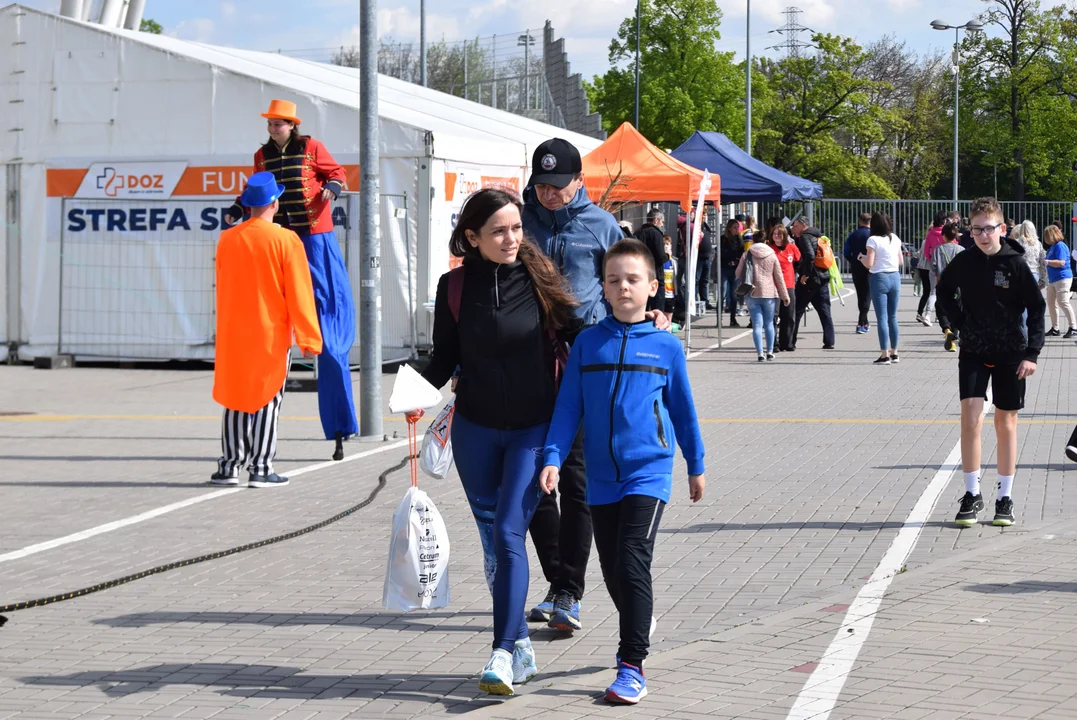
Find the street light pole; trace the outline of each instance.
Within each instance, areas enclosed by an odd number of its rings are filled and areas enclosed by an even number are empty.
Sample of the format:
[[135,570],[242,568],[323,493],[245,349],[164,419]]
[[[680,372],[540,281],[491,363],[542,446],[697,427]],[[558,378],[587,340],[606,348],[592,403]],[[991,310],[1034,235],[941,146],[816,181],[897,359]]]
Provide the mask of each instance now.
[[639,129],[640,97],[640,43],[641,21],[641,0],[637,0],[636,17],[636,46],[635,69],[635,101],[634,124],[637,130]]
[[420,83],[423,87],[427,87],[427,52],[426,29],[426,23],[425,0],[420,0]]
[[752,153],[752,86],[751,69],[752,59],[750,37],[751,37],[750,22],[750,0],[747,0],[746,41],[746,127],[745,150],[750,156]]
[[955,41],[952,60],[955,79],[954,121],[953,194],[953,209],[957,210],[959,206],[959,95],[960,73],[960,30],[964,29],[971,32],[982,30],[984,25],[974,20],[959,26],[954,26],[939,20],[931,21],[931,27],[936,30],[955,30]]

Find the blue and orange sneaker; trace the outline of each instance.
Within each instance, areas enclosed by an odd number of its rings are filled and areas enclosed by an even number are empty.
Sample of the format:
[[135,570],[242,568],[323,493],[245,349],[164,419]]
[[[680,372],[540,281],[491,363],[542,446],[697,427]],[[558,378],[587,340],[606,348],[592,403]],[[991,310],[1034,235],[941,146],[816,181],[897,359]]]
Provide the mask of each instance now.
[[623,662],[618,662],[617,677],[613,684],[606,691],[605,698],[607,702],[619,704],[636,704],[647,695],[646,683],[642,668]]
[[569,592],[562,592],[557,595],[548,625],[551,628],[570,632],[583,629],[580,618],[581,603]]

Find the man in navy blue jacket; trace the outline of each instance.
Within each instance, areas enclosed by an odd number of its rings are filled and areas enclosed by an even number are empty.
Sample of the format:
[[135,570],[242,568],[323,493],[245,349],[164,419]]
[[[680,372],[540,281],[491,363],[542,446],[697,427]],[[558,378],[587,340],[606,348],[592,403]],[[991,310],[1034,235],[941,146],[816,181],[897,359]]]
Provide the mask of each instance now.
[[617,680],[606,690],[607,701],[634,704],[647,694],[643,670],[653,624],[652,557],[663,508],[670,501],[675,447],[679,443],[688,466],[689,496],[694,503],[703,497],[704,485],[704,451],[681,342],[672,335],[656,328],[646,317],[647,300],[657,292],[658,284],[651,254],[640,241],[623,240],[606,253],[604,275],[605,294],[613,314],[580,334],[570,355],[549,428],[540,485],[547,494],[556,486],[561,465],[573,444],[582,418],[588,469],[587,501],[591,508],[596,543],[605,584],[620,615],[620,639]]
[[870,227],[871,213],[860,213],[858,228],[847,237],[843,249],[843,255],[850,269],[857,296],[858,312],[857,334],[867,334],[869,327],[868,312],[871,302],[869,283],[869,271],[858,258],[866,252],[866,244],[870,234]]
[[[581,156],[577,148],[566,140],[555,138],[540,144],[533,153],[532,174],[524,193],[523,223],[526,236],[538,245],[560,270],[581,303],[576,312],[585,325],[593,325],[607,316],[608,308],[603,298],[601,276],[603,259],[608,248],[624,237],[616,217],[591,202],[584,187]],[[545,600],[532,610],[528,619],[533,622],[547,622],[550,627],[569,631],[582,629],[579,604],[584,594],[586,569],[592,542],[592,523],[585,497],[586,473],[581,432],[563,467],[560,509],[554,494],[544,496],[531,522],[530,533],[550,588]]]

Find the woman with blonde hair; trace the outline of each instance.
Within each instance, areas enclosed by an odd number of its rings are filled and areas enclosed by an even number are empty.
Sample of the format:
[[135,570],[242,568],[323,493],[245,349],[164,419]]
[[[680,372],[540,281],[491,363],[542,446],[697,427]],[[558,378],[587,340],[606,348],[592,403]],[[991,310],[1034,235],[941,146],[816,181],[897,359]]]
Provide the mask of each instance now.
[[1046,332],[1046,336],[1059,336],[1058,323],[1058,310],[1061,309],[1068,323],[1068,329],[1063,337],[1071,338],[1077,335],[1077,320],[1070,302],[1070,288],[1073,276],[1070,266],[1070,252],[1063,239],[1062,231],[1052,224],[1045,229],[1044,242],[1047,248],[1046,258],[1047,286],[1046,299],[1051,319],[1051,329]]

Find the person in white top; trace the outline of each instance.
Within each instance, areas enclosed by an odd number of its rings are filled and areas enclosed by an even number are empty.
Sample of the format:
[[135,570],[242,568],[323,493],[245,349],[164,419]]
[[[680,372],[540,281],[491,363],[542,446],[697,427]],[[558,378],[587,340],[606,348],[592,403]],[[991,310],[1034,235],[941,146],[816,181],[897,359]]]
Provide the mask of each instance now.
[[874,212],[870,224],[871,235],[867,242],[866,253],[858,258],[869,271],[869,287],[877,322],[877,329],[881,354],[874,364],[885,365],[899,362],[898,346],[899,336],[897,313],[901,284],[899,272],[902,260],[902,242],[893,232],[890,219],[885,213]]

